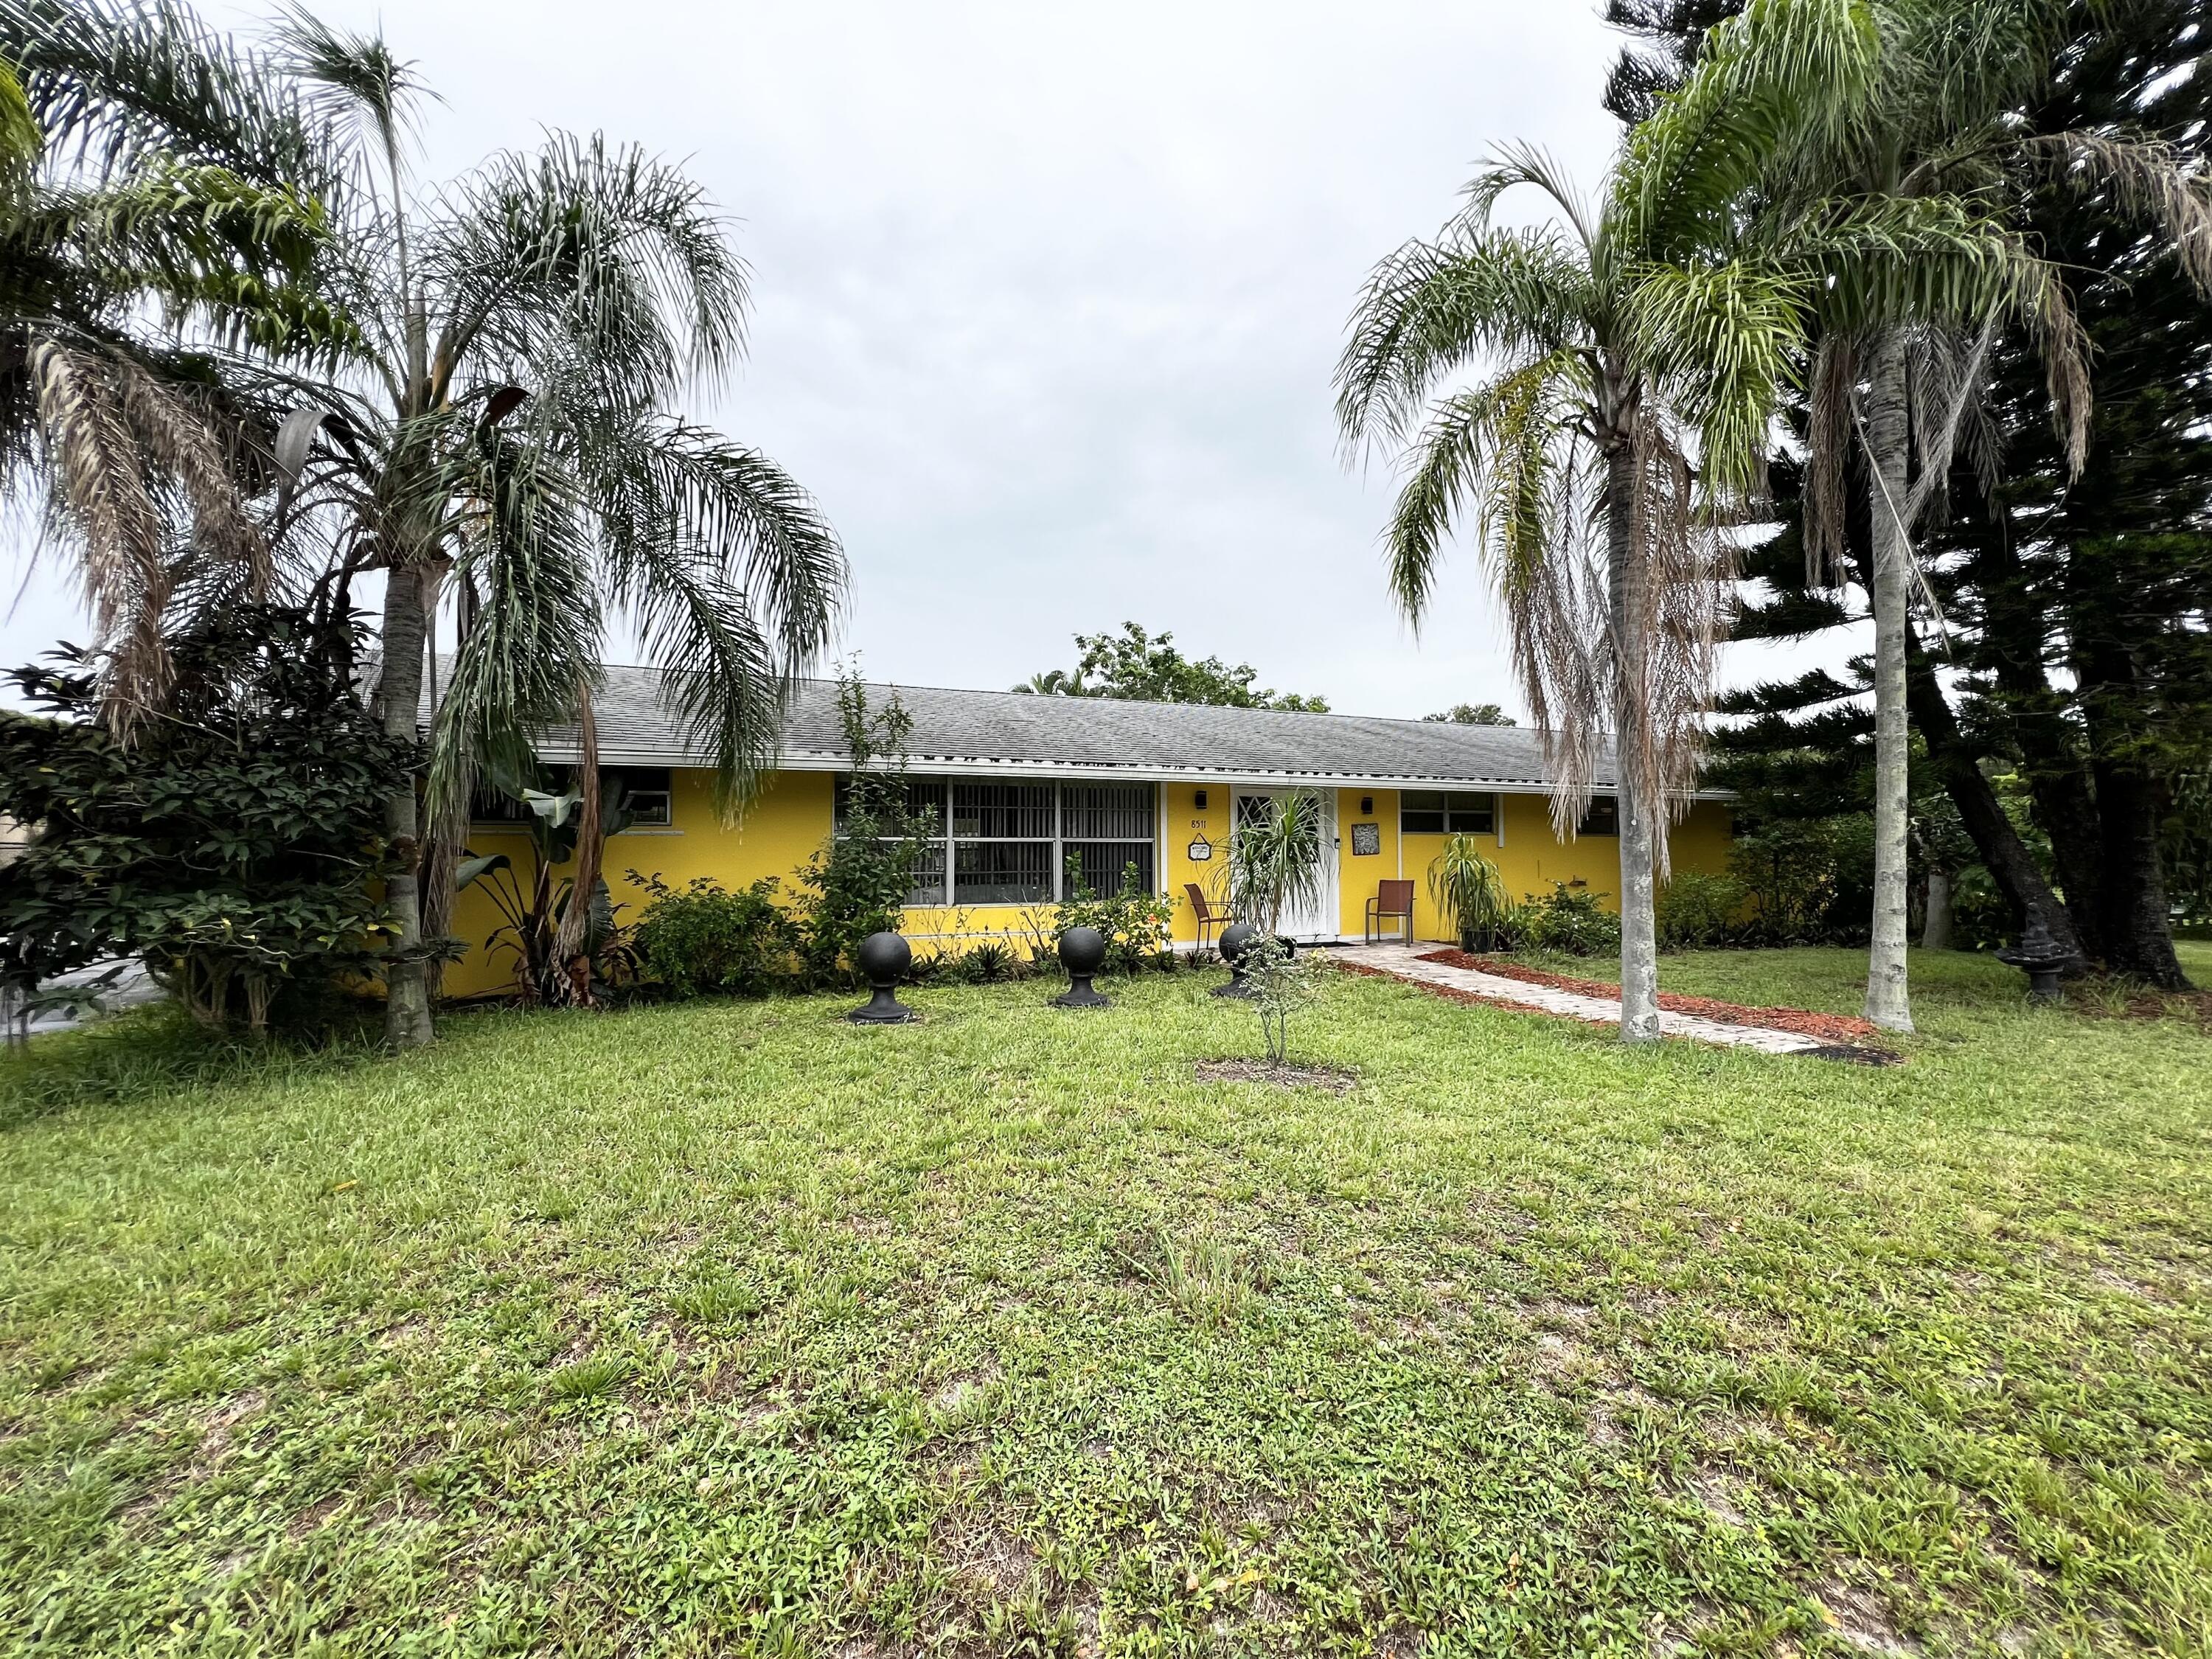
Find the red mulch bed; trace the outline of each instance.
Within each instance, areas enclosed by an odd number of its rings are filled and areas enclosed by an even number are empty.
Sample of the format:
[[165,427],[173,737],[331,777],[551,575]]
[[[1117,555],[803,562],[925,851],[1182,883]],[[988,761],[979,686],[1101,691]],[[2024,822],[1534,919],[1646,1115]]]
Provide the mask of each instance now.
[[[1741,1006],[1711,999],[1662,992],[1658,999],[1662,1007],[1669,1012],[1815,1037],[1831,1044],[1850,1044],[1876,1033],[1879,1028],[1863,1018],[1796,1009]],[[1617,984],[1577,979],[1450,949],[1425,953],[1419,959],[1583,994],[1616,999],[1621,994]]]

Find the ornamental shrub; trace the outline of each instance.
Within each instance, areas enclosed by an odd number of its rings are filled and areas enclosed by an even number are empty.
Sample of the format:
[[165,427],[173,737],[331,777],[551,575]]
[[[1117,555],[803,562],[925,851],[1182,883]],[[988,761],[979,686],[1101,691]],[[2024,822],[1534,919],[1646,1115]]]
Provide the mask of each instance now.
[[273,1025],[303,1024],[329,1011],[331,984],[374,974],[392,934],[374,884],[394,866],[380,828],[382,797],[415,766],[416,744],[386,734],[354,691],[355,632],[347,622],[279,606],[236,605],[170,641],[172,689],[163,707],[141,711],[126,743],[104,723],[98,658],[73,647],[11,677],[40,714],[0,711],[0,813],[31,828],[30,844],[0,872],[0,975],[21,991],[53,975],[106,960],[135,957],[202,1024],[262,1033]]
[[652,897],[632,936],[641,976],[682,998],[708,994],[763,995],[791,979],[799,942],[797,927],[778,900],[779,881],[769,877],[734,892],[708,877],[696,878],[682,888],[673,888],[656,874],[645,878],[632,870],[629,874]]
[[1094,893],[1085,879],[1079,855],[1070,854],[1067,866],[1069,898],[1054,911],[1054,938],[1076,927],[1096,927],[1107,942],[1106,971],[1130,975],[1172,960],[1172,899],[1147,890],[1136,863],[1125,865],[1117,891],[1103,897]]
[[1621,939],[1619,916],[1602,908],[1600,901],[1607,896],[1555,880],[1550,895],[1532,896],[1515,908],[1505,930],[1517,949],[1554,951],[1577,956],[1598,956],[1617,951]]
[[1298,952],[1291,943],[1277,936],[1262,934],[1254,939],[1239,964],[1261,1020],[1268,1060],[1276,1066],[1287,1064],[1289,1018],[1316,1002],[1322,994],[1324,970],[1315,956]]
[[1742,943],[1747,935],[1750,895],[1744,883],[1733,877],[1686,870],[1676,872],[1656,899],[1656,919],[1658,948],[1668,951],[1721,947]]
[[841,783],[842,801],[833,833],[805,866],[790,909],[805,982],[817,988],[856,982],[855,951],[865,939],[876,932],[900,930],[904,908],[938,824],[933,809],[916,806],[906,779],[906,744],[913,720],[895,692],[882,710],[872,709],[863,683],[853,673],[839,680],[840,720],[854,769]]

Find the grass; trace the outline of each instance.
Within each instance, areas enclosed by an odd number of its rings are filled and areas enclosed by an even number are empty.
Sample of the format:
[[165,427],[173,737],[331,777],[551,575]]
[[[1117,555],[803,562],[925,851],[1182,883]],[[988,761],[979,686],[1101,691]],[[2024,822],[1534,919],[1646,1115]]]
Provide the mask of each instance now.
[[[1195,1060],[1257,1052],[1257,1019],[1185,976],[1121,983],[1110,1012],[1064,1014],[1036,984],[912,993],[927,1024],[862,1031],[821,1000],[455,1019],[437,1048],[394,1063],[348,1053],[255,1065],[136,1024],[41,1042],[0,1078],[0,1650],[10,1654],[1750,1654],[2212,1652],[2212,1038],[2195,1024],[2029,1008],[2010,969],[1956,957],[1915,963],[1921,1032],[1886,1070],[1675,1045],[1628,1054],[1595,1030],[1346,976],[1292,1030],[1292,1059],[1358,1071],[1350,1094],[1194,1080]],[[1669,988],[1853,1012],[1863,959],[1800,951],[1669,958]]]

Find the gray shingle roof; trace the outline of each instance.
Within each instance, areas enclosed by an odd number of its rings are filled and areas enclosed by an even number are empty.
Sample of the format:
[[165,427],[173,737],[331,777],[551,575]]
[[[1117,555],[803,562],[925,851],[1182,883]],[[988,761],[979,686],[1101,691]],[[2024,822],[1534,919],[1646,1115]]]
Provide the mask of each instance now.
[[[880,708],[895,692],[913,719],[908,762],[915,771],[1122,775],[1135,777],[1459,786],[1534,791],[1546,781],[1539,735],[1528,729],[1468,726],[1412,720],[872,684],[870,703]],[[649,668],[611,667],[595,708],[603,757],[611,763],[681,764],[692,758],[659,696],[659,673]],[[848,759],[832,681],[804,682],[786,724],[780,760],[789,769],[833,769]],[[1601,759],[1595,782],[1608,787],[1613,777],[1609,754]],[[549,758],[561,757],[558,737],[548,744]]]

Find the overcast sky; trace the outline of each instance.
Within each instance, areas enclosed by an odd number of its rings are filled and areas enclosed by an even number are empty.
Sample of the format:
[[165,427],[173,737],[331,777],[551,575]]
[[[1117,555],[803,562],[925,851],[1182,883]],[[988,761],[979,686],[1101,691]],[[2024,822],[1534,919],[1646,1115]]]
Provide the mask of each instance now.
[[[1377,547],[1392,477],[1347,474],[1334,450],[1328,377],[1362,275],[1400,240],[1434,230],[1486,147],[1510,138],[1538,142],[1593,180],[1616,139],[1597,96],[1617,44],[1589,0],[1059,5],[534,0],[322,0],[332,21],[382,29],[446,100],[426,115],[422,173],[435,180],[555,126],[605,133],[683,159],[725,209],[757,280],[751,358],[738,381],[698,411],[776,458],[819,497],[848,546],[856,580],[844,647],[874,678],[999,688],[1075,658],[1070,635],[1137,620],[1192,651],[1255,664],[1265,684],[1325,696],[1341,711],[1414,716],[1463,700],[1518,704],[1474,559],[1460,555],[1423,638],[1412,638],[1385,596]],[[81,622],[58,574],[40,570],[0,629],[0,664],[23,662]],[[251,28],[257,11],[213,4],[210,16]]]

